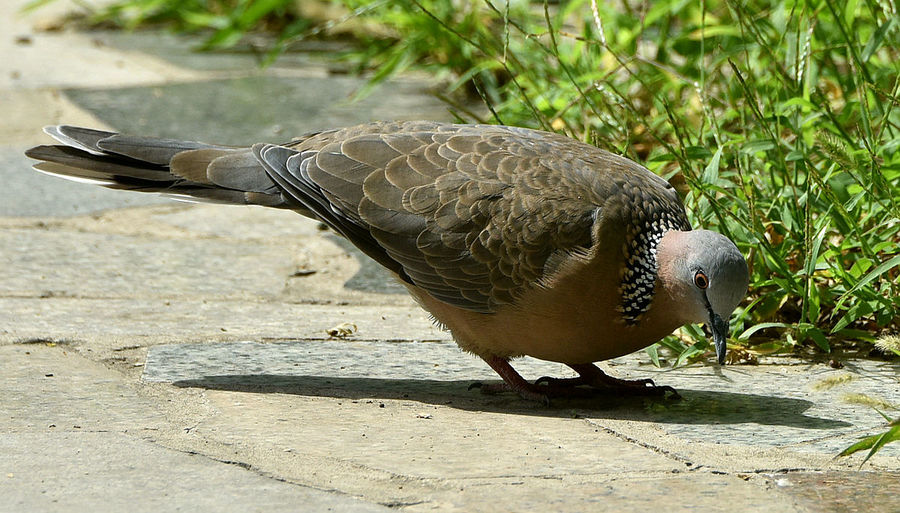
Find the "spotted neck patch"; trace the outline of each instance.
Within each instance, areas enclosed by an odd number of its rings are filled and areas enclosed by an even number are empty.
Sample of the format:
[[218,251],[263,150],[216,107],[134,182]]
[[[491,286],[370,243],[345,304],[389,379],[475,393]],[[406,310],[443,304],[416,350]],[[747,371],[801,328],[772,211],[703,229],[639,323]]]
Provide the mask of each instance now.
[[664,234],[670,230],[689,230],[690,228],[683,217],[670,212],[652,213],[649,218],[642,219],[628,231],[624,249],[625,263],[621,271],[620,282],[620,290],[622,301],[618,309],[625,323],[629,325],[637,324],[641,316],[651,307],[658,270],[657,251],[658,245]]

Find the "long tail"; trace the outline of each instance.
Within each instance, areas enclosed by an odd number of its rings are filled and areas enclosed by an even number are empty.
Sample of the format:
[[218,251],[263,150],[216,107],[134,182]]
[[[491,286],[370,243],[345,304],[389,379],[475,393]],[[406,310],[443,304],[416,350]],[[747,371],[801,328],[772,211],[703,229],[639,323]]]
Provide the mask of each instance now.
[[38,171],[75,181],[95,184],[114,189],[123,189],[157,193],[177,199],[192,201],[235,204],[251,204],[296,209],[298,205],[282,196],[280,188],[271,180],[251,149],[221,146],[197,142],[124,135],[110,132],[64,125],[46,127],[44,131],[62,144],[37,146],[26,151],[28,157],[41,161],[33,166]]

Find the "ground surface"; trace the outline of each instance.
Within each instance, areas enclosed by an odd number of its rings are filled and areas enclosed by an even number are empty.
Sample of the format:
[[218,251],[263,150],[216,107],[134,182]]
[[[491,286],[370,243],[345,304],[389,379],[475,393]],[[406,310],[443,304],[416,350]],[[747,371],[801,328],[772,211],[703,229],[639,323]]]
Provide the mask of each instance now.
[[[843,368],[785,359],[763,359],[760,366],[697,366],[657,371],[641,353],[606,365],[619,376],[650,377],[681,390],[684,401],[606,400],[539,407],[510,396],[485,396],[466,388],[472,381],[497,379],[482,361],[460,352],[388,277],[341,241],[300,216],[263,209],[188,205],[66,182],[31,172],[23,149],[49,140],[39,132],[43,124],[66,123],[226,143],[285,140],[304,131],[377,119],[448,118],[442,106],[426,94],[427,82],[413,77],[381,89],[360,104],[346,101],[362,81],[329,73],[327,64],[307,55],[291,56],[262,73],[246,55],[197,56],[183,39],[154,33],[36,33],[33,26],[53,26],[51,10],[22,19],[5,2],[0,9],[0,110],[5,117],[0,129],[0,218],[0,511],[384,511],[392,508],[407,511],[899,511],[900,451],[890,445],[860,472],[858,459],[831,461],[837,451],[881,426],[874,409],[845,401],[853,393],[900,403],[896,364],[845,360]],[[526,359],[516,365],[526,377],[566,373],[561,366]],[[357,327],[346,339],[331,339],[325,331],[344,322]]]

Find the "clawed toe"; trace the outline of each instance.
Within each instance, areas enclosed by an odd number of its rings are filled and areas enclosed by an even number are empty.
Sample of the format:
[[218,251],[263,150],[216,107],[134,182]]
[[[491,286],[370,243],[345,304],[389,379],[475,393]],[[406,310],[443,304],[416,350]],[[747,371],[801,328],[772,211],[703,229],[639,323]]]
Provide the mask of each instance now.
[[533,383],[536,385],[544,385],[546,386],[563,388],[570,387],[574,387],[585,384],[583,379],[581,377],[569,378],[556,378],[548,376],[542,376]]
[[666,385],[656,385],[654,384],[647,388],[656,392],[660,396],[665,396],[666,392],[671,395],[667,399],[674,400],[681,400],[683,399],[676,389],[670,386]]
[[625,380],[611,377],[607,375],[606,378],[610,381],[606,381],[613,386],[643,388],[652,388],[657,386],[653,380],[648,378],[633,380]]

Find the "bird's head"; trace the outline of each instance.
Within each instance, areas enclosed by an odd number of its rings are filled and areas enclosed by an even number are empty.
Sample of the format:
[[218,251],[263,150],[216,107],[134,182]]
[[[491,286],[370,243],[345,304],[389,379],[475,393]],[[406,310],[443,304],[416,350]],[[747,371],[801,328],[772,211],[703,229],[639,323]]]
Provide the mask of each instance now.
[[724,363],[729,318],[736,307],[746,295],[748,289],[749,275],[746,261],[734,243],[723,235],[705,230],[671,231],[664,235],[658,247],[659,277],[669,295],[675,300],[678,316],[684,323],[705,322],[712,331],[718,362]]

